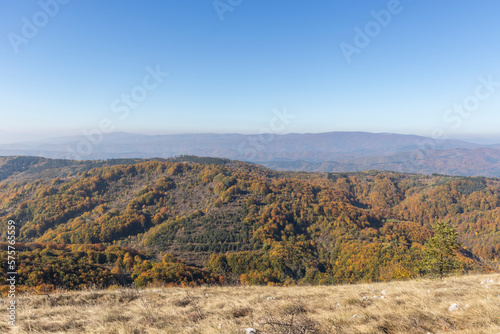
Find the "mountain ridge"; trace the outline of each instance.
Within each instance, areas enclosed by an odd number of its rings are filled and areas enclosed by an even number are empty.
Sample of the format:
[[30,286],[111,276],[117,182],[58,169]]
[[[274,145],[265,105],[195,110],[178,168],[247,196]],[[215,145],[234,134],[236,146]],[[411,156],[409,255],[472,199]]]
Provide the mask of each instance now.
[[[384,133],[352,132],[303,133],[249,135],[232,133],[224,134],[188,134],[154,135],[132,134],[124,132],[117,132],[88,138],[84,136],[60,137],[36,143],[32,142],[0,145],[0,156],[13,156],[17,155],[36,156],[58,159],[70,158],[80,160],[134,158],[144,159],[173,157],[183,155],[210,156],[258,163],[268,167],[283,170],[293,170],[299,163],[304,162],[299,170],[333,172],[377,169],[428,174],[437,173],[471,176],[500,176],[500,145],[482,145],[459,140],[434,139],[421,136]],[[461,157],[467,157],[469,163],[460,163]],[[324,165],[320,170],[316,166],[321,163]]]

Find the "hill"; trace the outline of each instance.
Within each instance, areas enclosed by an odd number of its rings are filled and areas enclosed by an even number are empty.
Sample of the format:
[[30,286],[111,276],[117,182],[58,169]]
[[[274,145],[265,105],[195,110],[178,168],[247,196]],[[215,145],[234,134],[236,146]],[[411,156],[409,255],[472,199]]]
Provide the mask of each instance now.
[[498,145],[481,145],[458,140],[429,138],[421,136],[384,133],[350,132],[337,132],[306,134],[263,134],[259,135],[219,134],[139,135],[120,132],[89,136],[80,136],[56,138],[43,141],[0,145],[0,155],[11,156],[19,155],[30,156],[40,156],[48,158],[86,160],[92,159],[151,158],[168,158],[186,154],[191,155],[225,158],[258,163],[268,167],[283,170],[296,170],[330,172],[343,172],[369,170],[373,169],[425,174],[442,173],[452,175],[500,177],[500,150]]
[[291,161],[276,161],[278,160],[267,161],[263,163],[267,167],[278,170],[287,171],[339,172],[354,172],[374,169],[379,170],[394,171],[424,174],[443,173],[448,175],[477,176],[499,176],[500,150],[489,148],[476,148],[470,149],[456,148],[458,149],[440,150],[421,150],[397,153],[385,156],[372,156],[356,158],[344,159],[340,161],[309,161],[305,160]]
[[[19,271],[24,285],[33,287],[46,284],[55,287],[63,281],[65,286],[77,287],[116,280],[144,285],[159,281],[175,284],[196,284],[205,282],[236,281],[253,284],[336,283],[386,280],[413,277],[423,273],[418,264],[425,241],[431,236],[430,225],[437,220],[450,220],[457,229],[464,247],[459,254],[459,272],[488,268],[498,269],[500,250],[500,179],[473,177],[430,176],[373,171],[358,173],[318,173],[278,172],[256,165],[231,160],[185,156],[167,160],[90,161],[80,162],[24,157],[0,158],[0,173],[4,179],[0,183],[0,221],[16,221],[19,241],[25,250]],[[62,259],[73,265],[75,273],[91,263],[94,275],[81,278],[63,270]],[[1,241],[6,241],[7,224],[1,224]]]
[[[23,307],[18,310],[18,333],[169,333],[173,334],[184,333],[223,333],[227,334],[246,333],[243,329],[252,328],[268,334],[291,333],[327,334],[349,333],[392,334],[405,333],[442,333],[487,334],[500,332],[500,275],[490,275],[454,277],[443,280],[414,280],[399,282],[335,286],[255,287],[225,287],[173,288],[96,290],[92,289],[78,292],[61,292],[44,295],[21,295],[18,300]],[[3,333],[8,333],[9,326],[1,318],[0,329]],[[9,302],[3,297],[0,302]]]

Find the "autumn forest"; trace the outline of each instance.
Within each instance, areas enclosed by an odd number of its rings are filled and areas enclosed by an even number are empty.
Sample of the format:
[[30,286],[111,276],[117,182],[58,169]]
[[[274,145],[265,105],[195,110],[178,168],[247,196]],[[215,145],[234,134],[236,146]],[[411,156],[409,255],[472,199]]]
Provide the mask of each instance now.
[[432,225],[444,220],[456,229],[461,246],[456,252],[456,265],[453,270],[458,273],[495,271],[499,269],[500,247],[500,179],[495,178],[408,174],[374,171],[343,173],[278,172],[253,164],[223,159],[182,156],[173,159],[85,161],[80,162],[29,157],[0,158],[0,229],[2,250],[0,256],[5,265],[7,254],[7,220],[15,221],[17,225],[19,287],[26,290],[43,291],[127,285],[143,286],[156,285],[245,284],[288,285],[299,284],[332,284],[397,280],[429,274],[421,264],[424,244],[433,236]]

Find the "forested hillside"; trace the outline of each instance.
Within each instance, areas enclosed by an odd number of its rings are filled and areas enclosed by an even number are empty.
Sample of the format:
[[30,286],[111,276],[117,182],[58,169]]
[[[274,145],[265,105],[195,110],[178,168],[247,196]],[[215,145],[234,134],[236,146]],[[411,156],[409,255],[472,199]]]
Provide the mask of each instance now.
[[257,165],[222,159],[185,157],[167,160],[73,161],[18,157],[0,159],[0,230],[1,241],[6,241],[8,219],[17,222],[19,241],[25,243],[19,271],[24,285],[77,288],[87,284],[106,285],[133,282],[140,286],[151,283],[192,284],[237,281],[250,284],[343,283],[409,278],[424,272],[419,265],[423,244],[432,234],[430,227],[436,220],[448,220],[457,228],[462,246],[459,257],[459,271],[497,269],[500,255],[500,180],[491,178],[452,177],[441,175],[428,176],[375,171],[339,174],[276,172]]

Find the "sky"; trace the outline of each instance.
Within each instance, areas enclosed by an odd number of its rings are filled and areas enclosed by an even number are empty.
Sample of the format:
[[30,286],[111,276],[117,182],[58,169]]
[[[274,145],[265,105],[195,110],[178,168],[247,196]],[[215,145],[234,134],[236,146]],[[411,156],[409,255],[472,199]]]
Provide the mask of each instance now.
[[146,134],[197,133],[311,133],[335,131],[359,131],[415,134],[438,138],[459,138],[500,137],[498,126],[500,122],[500,1],[358,0],[277,1],[273,0],[170,0],[144,1],[52,0],[30,1],[2,0],[0,4],[0,142],[101,132],[122,131]]

